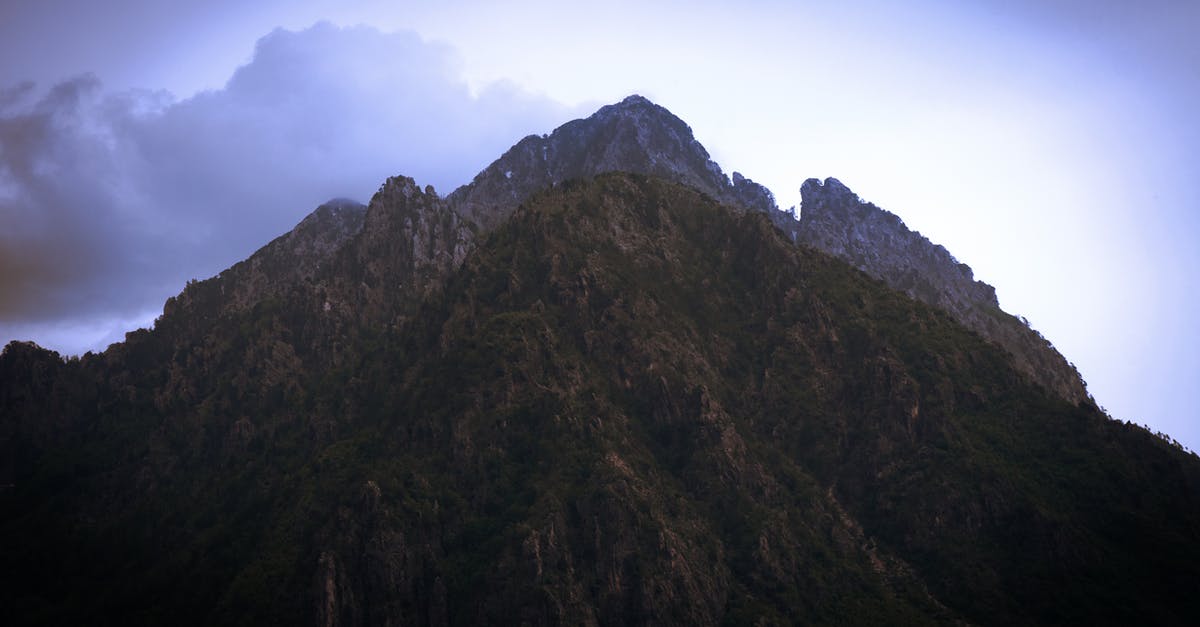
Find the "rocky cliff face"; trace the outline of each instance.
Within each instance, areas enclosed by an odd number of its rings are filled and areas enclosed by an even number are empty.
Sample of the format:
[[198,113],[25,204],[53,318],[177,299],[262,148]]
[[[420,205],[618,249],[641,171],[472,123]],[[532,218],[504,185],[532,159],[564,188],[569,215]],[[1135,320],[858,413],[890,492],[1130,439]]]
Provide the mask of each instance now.
[[[624,171],[646,174],[685,184],[729,205],[765,213],[794,239],[795,217],[778,209],[769,190],[736,172],[730,181],[693,135],[688,125],[665,109],[637,95],[601,109],[592,116],[564,124],[547,136],[527,136],[472,180],[443,199],[430,186],[422,189],[410,177],[390,177],[366,206],[339,200],[320,207],[293,230],[215,278],[190,285],[180,296],[167,302],[166,317],[171,319],[179,308],[205,313],[203,319],[215,318],[227,311],[244,311],[265,300],[278,297],[306,300],[327,326],[321,332],[331,345],[357,321],[367,320],[391,328],[402,324],[422,300],[440,287],[441,280],[459,265],[480,236],[502,224],[519,205],[538,192],[568,180],[590,178],[605,172]],[[318,268],[336,268],[319,275]]]
[[1007,350],[1013,357],[1017,367],[1034,381],[1061,398],[1078,404],[1090,398],[1076,369],[1041,336],[1013,316],[1000,310],[994,287],[974,279],[971,267],[957,261],[947,250],[906,227],[899,217],[862,200],[837,179],[828,178],[823,182],[811,178],[802,185],[802,206],[798,232],[799,241],[844,259],[856,267],[914,298],[943,309],[964,325]]
[[462,262],[473,243],[476,227],[464,219],[430,186],[421,189],[412,178],[399,176],[389,178],[370,201],[361,231],[331,262],[331,270],[317,277],[314,287],[322,313],[349,322],[371,320],[373,324],[396,327],[412,314],[418,304],[439,288],[442,279]]
[[682,120],[640,96],[631,96],[622,102],[602,108],[593,116],[563,125],[548,136],[528,136],[447,199],[456,212],[487,230],[495,227],[534,192],[570,179],[593,177],[603,172],[622,171],[651,175],[690,186],[724,203],[763,213],[792,240],[801,242],[842,258],[893,287],[927,303],[943,308],[969,327],[1009,351],[1022,371],[1052,392],[1075,403],[1089,399],[1079,374],[1045,339],[999,308],[992,286],[974,280],[970,268],[954,259],[946,249],[907,229],[899,218],[859,199],[836,179],[807,181],[801,189],[804,201],[800,220],[778,208],[770,191],[736,172],[728,179]]
[[547,136],[527,136],[476,176],[472,182],[454,191],[447,199],[458,212],[488,230],[502,222],[518,205],[535,192],[570,179],[589,178],[605,172],[623,171],[655,176],[692,187],[722,202],[764,212],[778,212],[773,196],[767,189],[736,173],[732,182],[695,138],[689,126],[664,108],[634,94],[617,104],[603,107],[590,117],[565,124]]
[[803,184],[799,237],[802,242],[846,260],[857,267],[914,297],[958,315],[978,306],[999,308],[994,288],[974,279],[971,268],[959,262],[945,249],[906,227],[899,217],[862,200],[837,179],[829,178],[822,182],[811,178]]

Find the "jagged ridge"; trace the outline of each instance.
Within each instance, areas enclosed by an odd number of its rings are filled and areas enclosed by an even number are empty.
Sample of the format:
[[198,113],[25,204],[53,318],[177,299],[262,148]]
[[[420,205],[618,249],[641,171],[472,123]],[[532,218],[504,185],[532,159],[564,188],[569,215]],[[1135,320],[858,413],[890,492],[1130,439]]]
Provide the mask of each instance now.
[[535,192],[570,179],[589,178],[605,172],[623,171],[655,176],[690,186],[722,202],[765,212],[777,211],[773,196],[767,189],[735,172],[732,182],[695,138],[689,126],[666,109],[634,94],[617,104],[605,106],[588,118],[566,123],[547,136],[532,135],[524,138],[476,176],[472,182],[454,191],[447,199],[455,210],[488,230],[497,226],[522,202]]
[[[897,216],[864,202],[836,179],[809,179],[803,184],[801,218],[780,210],[767,189],[736,172],[727,177],[681,119],[643,97],[634,95],[616,104],[605,106],[588,118],[569,122],[545,136],[527,136],[467,183],[442,200],[428,187],[417,205],[408,209],[410,190],[421,192],[414,181],[400,177],[388,181],[373,198],[365,236],[341,262],[344,268],[359,264],[367,271],[357,285],[326,285],[322,305],[336,310],[361,306],[390,308],[401,322],[415,301],[399,307],[397,297],[384,302],[373,302],[362,286],[386,280],[404,294],[423,294],[437,286],[439,279],[462,260],[477,234],[494,229],[532,194],[567,180],[593,177],[604,172],[623,171],[656,176],[695,188],[723,203],[763,213],[790,238],[839,257],[910,296],[946,310],[965,325],[1009,351],[1021,372],[1058,396],[1075,403],[1091,401],[1078,371],[1047,340],[1016,318],[1000,310],[993,287],[975,280],[969,267],[953,258],[944,248],[909,230]],[[273,242],[208,285],[190,286],[178,300],[190,303],[201,291],[210,295],[200,300],[210,313],[227,308],[242,309],[258,300],[286,293],[290,287],[311,277],[313,268],[332,259],[338,248],[356,238],[363,221],[357,208],[335,224],[323,218]],[[408,246],[404,267],[382,268],[374,260],[386,246]],[[312,226],[327,225],[330,233],[322,236]],[[165,307],[168,314],[177,304],[173,299]]]
[[[329,284],[362,282],[367,272],[348,261],[360,250],[375,250],[382,278],[416,265],[409,242],[365,245],[386,233],[459,233],[436,195],[401,178],[389,182],[367,229],[299,290],[234,313],[201,338],[181,341],[192,327],[166,324],[100,356],[65,363],[29,346],[10,346],[0,357],[2,415],[56,418],[77,438],[18,470],[0,510],[0,548],[21,575],[8,589],[21,622],[112,622],[385,624],[838,623],[1190,623],[1200,578],[1200,463],[1139,430],[1047,396],[1016,373],[1001,352],[942,313],[884,287],[832,256],[790,243],[759,214],[722,206],[691,188],[631,174],[609,174],[544,190],[473,246],[399,323],[386,306],[353,308],[339,361],[324,347],[316,292]],[[383,282],[365,287],[382,303],[396,286]],[[414,231],[409,213],[433,214]]]

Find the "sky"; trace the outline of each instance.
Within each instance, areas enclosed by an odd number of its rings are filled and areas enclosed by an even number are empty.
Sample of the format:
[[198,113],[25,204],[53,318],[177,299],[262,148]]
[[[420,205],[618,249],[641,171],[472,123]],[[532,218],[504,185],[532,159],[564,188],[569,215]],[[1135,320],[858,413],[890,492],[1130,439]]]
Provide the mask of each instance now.
[[800,205],[799,187],[806,178],[833,176],[949,250],[997,290],[1003,309],[1024,316],[1079,368],[1096,400],[1115,418],[1143,423],[1200,450],[1200,413],[1192,397],[1200,384],[1200,295],[1200,116],[1200,3],[1153,0],[1134,3],[1070,0],[855,2],[476,2],[147,0],[47,0],[0,4],[0,221],[0,343],[27,338],[68,355],[102,349],[136,327],[151,325],[169,295],[244,258],[333,196],[367,201],[387,176],[404,173],[447,194],[525,135],[544,132],[635,92],[647,96],[684,119],[726,172],[738,171],[772,189],[783,208]]

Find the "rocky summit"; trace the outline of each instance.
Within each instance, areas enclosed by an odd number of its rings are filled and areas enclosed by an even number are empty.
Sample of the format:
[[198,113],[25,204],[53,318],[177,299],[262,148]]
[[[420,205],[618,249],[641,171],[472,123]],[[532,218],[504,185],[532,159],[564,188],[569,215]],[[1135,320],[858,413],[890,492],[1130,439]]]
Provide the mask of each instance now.
[[367,206],[335,200],[218,277],[189,284],[154,325],[99,353],[66,359],[29,343],[11,342],[0,355],[0,549],[6,624],[308,624],[312,625],[639,624],[1196,624],[1200,603],[1200,459],[1136,426],[1113,420],[1095,406],[1074,369],[1040,335],[997,307],[994,291],[948,253],[833,179],[805,181],[800,219],[777,208],[770,192],[737,173],[728,178],[678,117],[636,95],[545,135],[526,137],[463,187],[445,196],[402,175],[386,180]]

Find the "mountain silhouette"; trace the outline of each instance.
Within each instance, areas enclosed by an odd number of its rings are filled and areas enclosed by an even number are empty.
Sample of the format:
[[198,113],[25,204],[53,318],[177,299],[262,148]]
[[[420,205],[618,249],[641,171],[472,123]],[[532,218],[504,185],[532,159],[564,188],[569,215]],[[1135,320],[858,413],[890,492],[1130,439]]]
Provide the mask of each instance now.
[[545,135],[524,138],[466,185],[444,196],[401,175],[385,181],[367,206],[334,200],[241,263],[169,300],[153,329],[135,331],[102,353],[67,359],[29,343],[11,342],[0,355],[0,539],[10,624],[112,623],[381,625],[386,624],[1194,624],[1200,609],[1200,460],[1137,426],[1112,420],[1095,406],[1074,369],[1040,335],[997,307],[994,291],[949,254],[833,179],[804,182],[800,219],[777,208],[770,192],[741,175],[725,176],[681,119],[634,95]]

